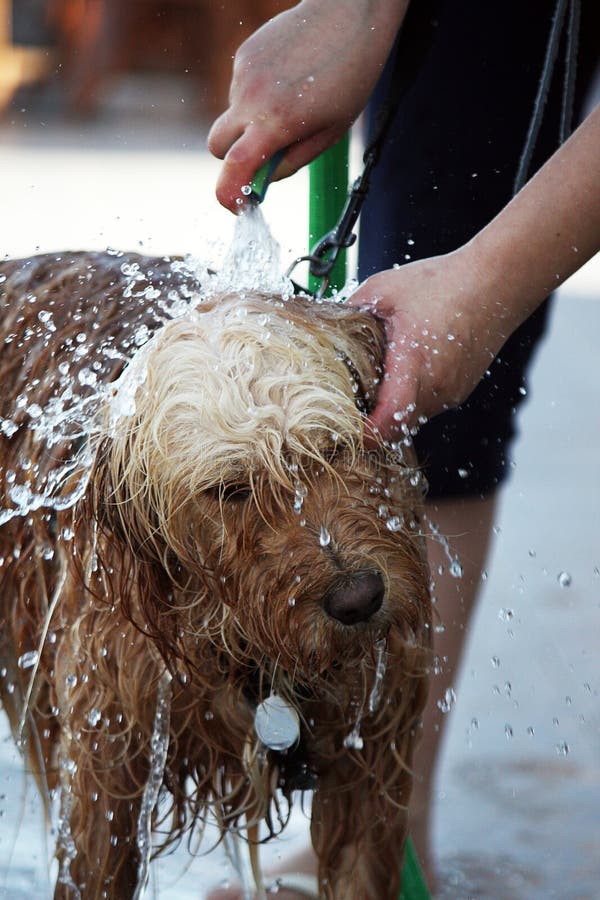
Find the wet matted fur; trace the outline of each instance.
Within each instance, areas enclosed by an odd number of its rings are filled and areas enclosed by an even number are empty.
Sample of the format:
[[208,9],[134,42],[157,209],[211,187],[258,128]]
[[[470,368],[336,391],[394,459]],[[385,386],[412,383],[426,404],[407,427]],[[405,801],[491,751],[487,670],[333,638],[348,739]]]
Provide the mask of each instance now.
[[[314,789],[311,828],[323,898],[366,900],[398,896],[414,748],[426,695],[430,640],[428,574],[417,516],[420,494],[413,471],[384,449],[364,450],[365,415],[373,401],[383,357],[383,328],[372,316],[331,303],[238,294],[195,304],[199,284],[180,262],[127,255],[70,253],[0,263],[0,448],[1,509],[0,691],[7,714],[45,796],[61,795],[56,897],[127,900],[146,876],[146,832],[154,831],[154,853],[193,832],[211,810],[224,832],[247,823],[253,839],[262,820],[271,835],[284,827],[291,790]],[[298,712],[301,738],[295,747],[281,754],[262,746],[254,730],[255,707],[275,692]]]

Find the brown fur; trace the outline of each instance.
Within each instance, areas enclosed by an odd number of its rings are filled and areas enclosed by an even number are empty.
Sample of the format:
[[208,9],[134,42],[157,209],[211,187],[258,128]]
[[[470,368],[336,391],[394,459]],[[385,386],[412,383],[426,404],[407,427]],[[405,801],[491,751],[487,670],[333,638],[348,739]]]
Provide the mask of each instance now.
[[[162,788],[171,801],[154,813],[155,850],[169,845],[203,822],[210,807],[225,830],[247,819],[252,835],[259,819],[275,834],[286,823],[284,796],[316,777],[311,827],[323,897],[364,900],[397,897],[405,838],[413,753],[426,693],[430,638],[428,574],[415,511],[420,500],[411,472],[384,451],[365,452],[360,420],[356,438],[329,444],[320,432],[312,453],[281,452],[308,488],[300,514],[293,508],[295,476],[265,470],[250,460],[228,484],[188,487],[173,481],[166,500],[160,466],[132,479],[125,470],[139,440],[139,423],[134,424],[118,454],[109,433],[97,443],[76,431],[49,447],[29,426],[34,401],[43,409],[65,387],[64,362],[80,396],[94,392],[75,377],[85,367],[105,383],[115,381],[135,348],[132,336],[142,327],[153,333],[170,317],[163,308],[199,289],[194,275],[167,260],[100,254],[69,253],[0,263],[0,384],[0,488],[7,508],[13,482],[33,488],[62,460],[69,461],[88,441],[94,460],[91,477],[79,501],[64,509],[41,508],[10,519],[0,529],[0,664],[7,669],[0,690],[15,735],[23,723],[23,745],[44,794],[62,789],[63,828],[56,848],[61,867],[56,898],[131,898],[138,878],[139,852],[136,840],[140,802],[147,780],[159,682],[172,675],[169,741]],[[292,298],[274,306],[285,311],[286,321],[326,342],[332,334],[351,349],[348,382],[356,375],[363,402],[372,402],[383,354],[383,330],[368,314]],[[327,615],[322,602],[328,591],[365,567],[381,572],[385,585],[384,605],[369,621],[348,627]],[[254,707],[275,688],[296,707],[302,722],[300,746],[283,755],[259,747],[253,729]],[[366,709],[376,667],[375,641],[387,638],[387,665],[381,704],[371,715]],[[361,750],[343,745],[361,710]],[[19,668],[18,659],[42,645],[39,668]],[[122,266],[139,265],[144,277],[134,283],[123,274]],[[60,490],[66,498],[79,479],[75,469]],[[405,517],[402,529],[385,527],[390,516]],[[324,524],[332,537],[327,547],[317,539]],[[102,348],[108,342],[120,352],[107,357]],[[51,329],[38,315],[51,310]],[[77,359],[75,351],[83,342],[88,350]]]

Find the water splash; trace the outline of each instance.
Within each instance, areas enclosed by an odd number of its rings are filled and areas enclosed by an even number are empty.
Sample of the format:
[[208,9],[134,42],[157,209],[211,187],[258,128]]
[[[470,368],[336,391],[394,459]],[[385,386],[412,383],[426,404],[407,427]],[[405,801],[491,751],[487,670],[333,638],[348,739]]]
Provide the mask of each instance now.
[[140,858],[137,875],[137,882],[133,900],[140,900],[144,893],[147,884],[152,845],[152,816],[157,803],[165,772],[170,737],[171,675],[165,670],[158,683],[156,707],[153,731],[150,743],[150,770],[143,794],[137,825],[137,842]]
[[37,649],[31,665],[31,673],[17,729],[17,742],[21,747],[23,744],[25,724],[27,719],[43,649],[46,643],[51,622],[62,593],[67,574],[67,566],[65,557],[61,554],[56,586],[49,605],[40,637]]
[[76,846],[71,831],[70,823],[73,803],[73,798],[71,786],[71,779],[74,769],[74,762],[65,757],[61,760],[60,769],[60,778],[61,786],[57,844],[62,850],[57,883],[65,886],[72,892],[73,900],[81,900],[81,893],[78,886],[74,882],[70,873],[70,866],[77,854]]
[[363,749],[364,741],[360,734],[361,717],[359,715],[352,731],[344,738],[343,745],[345,748],[359,750]]
[[381,702],[383,690],[383,684],[386,672],[387,662],[387,642],[384,637],[375,643],[377,654],[375,677],[368,702],[368,710],[371,715],[375,713],[379,707]]
[[241,839],[238,833],[234,831],[229,830],[225,832],[223,839],[224,848],[227,856],[238,876],[242,888],[244,900],[251,900],[255,895],[256,887],[255,880],[253,876],[249,857],[248,846]]
[[224,292],[260,292],[280,296],[284,299],[291,297],[294,292],[292,282],[281,272],[281,255],[279,245],[272,235],[258,204],[248,204],[245,210],[236,217],[235,231],[231,244],[220,265],[218,273],[213,276],[208,287],[208,292],[216,294]]
[[[28,385],[16,400],[14,411],[0,419],[0,431],[10,439],[21,429],[31,432],[35,441],[50,449],[60,444],[63,456],[55,466],[42,472],[23,461],[23,475],[13,471],[4,472],[0,488],[4,499],[0,508],[0,526],[16,517],[24,517],[42,508],[60,511],[73,507],[85,494],[101,437],[114,428],[120,419],[134,414],[136,392],[145,379],[153,333],[146,324],[137,322],[125,339],[107,339],[97,347],[83,329],[74,338],[69,359],[62,359],[56,369],[56,386],[44,409],[28,395],[35,385]],[[162,293],[152,283],[138,262],[123,262],[120,269],[124,276],[123,299],[138,301],[141,316],[146,306],[157,324],[193,314],[203,302],[223,293],[259,292],[287,298],[293,294],[293,283],[281,273],[280,251],[258,207],[251,206],[236,219],[235,233],[228,249],[221,248],[222,260],[216,269],[205,259],[191,257],[170,262],[172,272],[190,276],[203,286],[198,291],[185,286]],[[23,339],[56,340],[56,327],[52,310],[40,309],[37,315],[38,326]],[[120,364],[126,365],[117,381],[104,383],[99,373]]]
[[427,515],[423,515],[423,519],[429,526],[433,539],[439,543],[450,564],[449,569],[451,576],[458,579],[463,577],[463,568],[457,556],[451,551],[448,539],[440,533],[439,526],[430,519]]

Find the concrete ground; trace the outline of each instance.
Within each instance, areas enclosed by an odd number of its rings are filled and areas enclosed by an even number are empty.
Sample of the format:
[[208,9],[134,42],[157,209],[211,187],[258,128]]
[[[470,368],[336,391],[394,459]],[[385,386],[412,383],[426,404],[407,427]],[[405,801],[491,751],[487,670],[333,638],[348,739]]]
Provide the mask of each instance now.
[[[600,328],[600,259],[596,258],[560,292],[549,335],[534,365],[528,400],[519,417],[521,435],[516,445],[514,471],[503,496],[488,573],[461,678],[455,686],[457,696],[437,791],[435,846],[441,867],[444,899],[483,898],[490,900],[592,900],[600,897],[600,661],[598,652],[600,628],[600,479],[597,474],[600,439],[599,373],[596,366]],[[232,233],[231,217],[217,206],[212,193],[218,166],[204,151],[204,128],[190,126],[178,88],[158,83],[146,91],[146,110],[126,102],[96,123],[76,124],[16,110],[0,127],[0,255],[28,255],[40,250],[118,247],[146,252],[191,252],[214,259],[219,239],[226,244]],[[5,729],[0,744],[0,895],[15,900],[38,900],[51,896],[48,865],[53,837],[46,839],[31,785],[26,788],[19,761]],[[229,876],[222,853],[195,860],[189,868],[186,853],[179,852],[156,866],[150,894],[163,900],[188,900]],[[271,188],[263,211],[287,259],[305,249],[307,182],[303,174]],[[298,844],[306,827],[301,816],[294,820],[292,837],[271,852],[271,858]],[[158,124],[151,119],[159,106]]]

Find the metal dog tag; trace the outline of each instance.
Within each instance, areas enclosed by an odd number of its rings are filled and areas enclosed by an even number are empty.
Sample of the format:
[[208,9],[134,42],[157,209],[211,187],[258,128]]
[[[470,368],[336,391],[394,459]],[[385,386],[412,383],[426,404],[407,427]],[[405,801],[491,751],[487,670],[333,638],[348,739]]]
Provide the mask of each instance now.
[[254,723],[256,733],[260,741],[267,747],[276,751],[286,750],[296,744],[300,736],[300,723],[297,711],[279,695],[272,694],[257,706]]

